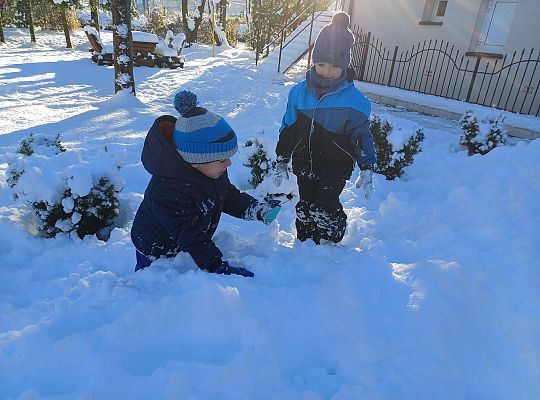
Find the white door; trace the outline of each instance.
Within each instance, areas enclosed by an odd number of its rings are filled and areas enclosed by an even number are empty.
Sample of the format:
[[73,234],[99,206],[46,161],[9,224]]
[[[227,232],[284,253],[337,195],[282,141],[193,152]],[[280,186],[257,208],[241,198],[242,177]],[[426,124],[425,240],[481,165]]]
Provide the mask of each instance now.
[[484,21],[479,39],[478,51],[493,52],[503,52],[508,39],[509,32],[513,21],[516,9],[520,0],[489,0]]

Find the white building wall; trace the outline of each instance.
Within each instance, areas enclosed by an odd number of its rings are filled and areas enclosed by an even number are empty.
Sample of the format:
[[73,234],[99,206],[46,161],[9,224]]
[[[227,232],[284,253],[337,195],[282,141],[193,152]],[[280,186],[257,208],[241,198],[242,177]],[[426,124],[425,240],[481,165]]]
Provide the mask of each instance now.
[[[424,22],[431,18],[424,18],[426,4],[433,0],[345,0],[344,10],[349,11],[352,3],[351,25],[356,25],[370,32],[388,47],[398,46],[402,49],[406,49],[425,40],[436,39],[447,41],[453,44],[463,52],[472,51],[480,51],[478,44],[481,29],[485,19],[487,5],[491,0],[449,0],[445,16],[440,20],[441,24],[435,24],[439,21]],[[540,37],[540,0],[514,0],[519,2],[516,9],[515,16],[510,26],[506,47],[495,49],[497,53],[507,53],[525,48],[539,47]]]
[[512,50],[517,50],[533,48],[538,49],[540,46],[540,0],[520,0],[520,4],[517,9],[512,26],[510,31],[507,49]]

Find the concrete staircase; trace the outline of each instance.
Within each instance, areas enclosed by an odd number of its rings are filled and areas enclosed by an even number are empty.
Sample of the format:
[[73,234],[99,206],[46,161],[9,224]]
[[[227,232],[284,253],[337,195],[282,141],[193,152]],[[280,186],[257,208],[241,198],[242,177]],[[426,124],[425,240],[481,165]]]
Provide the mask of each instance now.
[[[280,48],[279,43],[269,55],[259,63],[258,69],[270,72],[277,73],[284,73],[307,53],[309,49],[309,42],[310,26],[312,18],[310,14],[305,22],[300,24],[289,36],[284,39],[280,63],[279,58]],[[324,11],[321,13],[316,13],[316,17],[314,21],[311,36],[311,46],[312,46],[319,32],[323,27],[331,22],[332,17],[337,11]],[[278,71],[278,62],[279,64],[279,72]]]

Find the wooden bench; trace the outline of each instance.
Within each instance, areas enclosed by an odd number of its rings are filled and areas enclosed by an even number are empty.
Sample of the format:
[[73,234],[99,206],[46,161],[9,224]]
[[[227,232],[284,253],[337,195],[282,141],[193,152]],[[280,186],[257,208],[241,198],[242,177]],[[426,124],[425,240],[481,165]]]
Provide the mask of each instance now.
[[113,55],[112,51],[107,51],[106,46],[102,42],[95,28],[89,26],[85,26],[84,31],[87,37],[91,47],[89,49],[90,52],[92,52],[92,60],[99,65],[111,65],[114,63],[113,59]]
[[[184,63],[183,58],[172,49],[167,48],[163,49],[156,35],[144,32],[132,31],[132,54],[134,66],[163,67],[174,69],[179,67],[183,69]],[[90,44],[91,48],[88,50],[92,52],[92,60],[99,65],[112,65],[114,62],[113,52],[111,48],[103,44],[95,28],[89,26],[85,26],[84,30]]]

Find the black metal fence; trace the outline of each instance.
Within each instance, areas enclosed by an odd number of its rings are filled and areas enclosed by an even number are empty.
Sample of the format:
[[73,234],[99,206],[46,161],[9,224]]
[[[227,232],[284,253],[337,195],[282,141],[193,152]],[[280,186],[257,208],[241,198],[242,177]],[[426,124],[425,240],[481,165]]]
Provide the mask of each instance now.
[[440,40],[431,40],[416,44],[404,52],[397,47],[388,48],[378,39],[373,37],[371,32],[364,33],[356,25],[353,29],[355,36],[355,44],[352,50],[352,66],[355,71],[355,78],[361,81],[375,83],[447,98],[460,100],[523,114],[539,116],[540,110],[540,52],[533,49],[505,55],[495,59],[484,57],[480,53],[475,55],[467,55],[448,43]]

